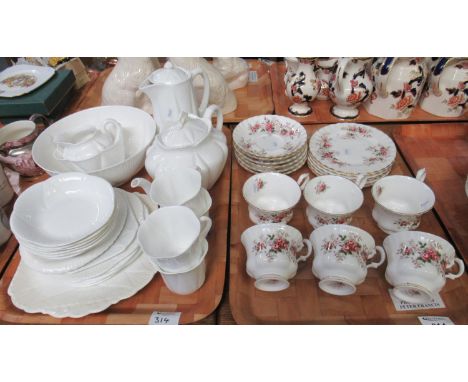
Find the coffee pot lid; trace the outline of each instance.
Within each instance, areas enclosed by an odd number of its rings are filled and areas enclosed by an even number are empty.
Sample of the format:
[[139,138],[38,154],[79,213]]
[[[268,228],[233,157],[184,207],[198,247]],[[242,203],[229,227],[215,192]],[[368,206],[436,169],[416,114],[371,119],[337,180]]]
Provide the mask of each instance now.
[[194,115],[183,112],[180,115],[178,122],[171,126],[165,131],[158,135],[158,140],[165,146],[169,148],[183,148],[197,145],[205,139],[209,135],[211,128],[204,120]]
[[164,67],[153,72],[149,77],[149,81],[153,84],[161,84],[170,85],[180,83],[186,81],[190,77],[184,69],[175,66],[169,61],[167,61],[164,66]]

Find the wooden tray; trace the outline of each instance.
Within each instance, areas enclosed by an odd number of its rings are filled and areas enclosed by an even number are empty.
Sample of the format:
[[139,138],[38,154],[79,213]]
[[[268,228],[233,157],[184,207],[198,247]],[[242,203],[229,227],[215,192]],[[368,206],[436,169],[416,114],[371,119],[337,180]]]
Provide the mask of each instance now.
[[[300,267],[296,276],[287,290],[279,292],[263,292],[255,289],[253,280],[246,273],[245,267],[246,259],[245,251],[240,241],[241,233],[252,224],[248,216],[247,204],[242,196],[242,185],[251,174],[244,170],[233,159],[232,178],[231,217],[230,272],[229,289],[230,305],[235,322],[242,324],[390,324],[418,324],[418,316],[428,315],[449,316],[456,324],[468,323],[468,277],[466,273],[459,279],[449,280],[440,294],[447,308],[400,312],[395,310],[388,292],[390,286],[384,279],[385,264],[378,269],[369,269],[366,281],[358,287],[356,294],[344,297],[332,296],[320,290],[318,284],[311,271],[312,258]],[[370,215],[374,204],[369,187],[364,190],[365,200],[362,208],[354,215],[352,224],[365,230],[373,236],[378,246],[387,235],[379,229]],[[290,224],[300,230],[305,237],[309,236],[312,230],[305,216],[306,201],[302,198],[294,212],[294,216]],[[432,211],[423,217],[420,230],[433,233],[445,238],[444,230]],[[397,159],[391,174],[409,174],[409,170],[398,153]],[[295,179],[304,172],[312,173],[307,166],[291,175]],[[309,135],[320,126],[305,126]],[[380,128],[386,133],[390,133],[391,127],[385,126]]]
[[[231,155],[229,154],[225,168],[220,178],[216,184],[210,191],[213,201],[210,216],[213,220],[213,227],[207,238],[209,243],[209,251],[207,257],[207,274],[205,284],[195,293],[185,296],[177,295],[169,291],[165,286],[161,276],[157,275],[148,285],[132,297],[121,301],[102,312],[76,319],[72,318],[57,319],[47,315],[26,313],[18,309],[12,304],[7,292],[8,287],[18,265],[20,256],[17,250],[0,281],[0,322],[12,323],[55,324],[61,323],[68,324],[147,324],[153,311],[181,312],[180,324],[192,323],[203,319],[209,315],[217,308],[222,296],[225,278],[227,248],[230,183],[231,163]],[[228,140],[230,146],[231,133],[228,128],[223,128]],[[144,169],[137,176],[141,176],[151,179]],[[127,183],[123,188],[128,191],[132,190]]]
[[224,123],[236,123],[253,116],[265,114],[272,114],[274,109],[269,69],[268,65],[261,61],[252,59],[248,61],[250,67],[250,71],[255,71],[257,75],[257,82],[248,82],[247,87],[234,90],[237,100],[237,109],[230,113],[224,115]]
[[273,92],[273,99],[275,110],[275,114],[286,116],[296,120],[303,124],[328,123],[334,123],[346,121],[364,123],[375,123],[396,122],[400,123],[413,122],[437,122],[450,120],[459,121],[468,121],[468,113],[456,118],[441,117],[435,116],[422,110],[418,104],[409,118],[404,120],[390,120],[377,117],[370,114],[361,106],[359,115],[356,119],[345,120],[334,117],[329,111],[334,104],[329,100],[324,101],[318,100],[314,100],[311,104],[313,111],[310,115],[302,117],[295,116],[288,111],[291,102],[284,92],[285,90],[284,75],[286,70],[284,62],[271,64],[270,73]]
[[436,196],[435,210],[442,221],[461,256],[468,264],[468,198],[465,192],[465,184],[468,173],[468,123],[432,124],[403,125],[394,131],[394,139],[414,174],[420,168],[424,167],[427,171],[427,183],[433,190]]

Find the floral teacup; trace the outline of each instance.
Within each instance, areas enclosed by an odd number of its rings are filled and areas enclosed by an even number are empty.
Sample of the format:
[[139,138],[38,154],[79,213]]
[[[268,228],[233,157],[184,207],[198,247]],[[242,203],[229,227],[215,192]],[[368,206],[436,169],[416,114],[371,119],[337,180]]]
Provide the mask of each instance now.
[[315,228],[328,224],[349,224],[352,219],[352,214],[361,207],[364,199],[361,189],[366,184],[366,177],[361,175],[356,181],[357,184],[343,177],[331,175],[322,176],[316,177],[308,181],[304,189],[304,197],[308,204],[306,212],[310,224]]
[[[303,238],[301,233],[296,229],[288,225],[275,223],[263,224],[253,226],[244,231],[241,237],[241,241],[247,252],[247,257],[246,270],[248,275],[256,280],[255,287],[260,290],[267,291],[278,291],[283,290],[289,287],[289,279],[293,278],[296,274],[298,266],[298,262],[304,261],[311,255],[312,249],[309,240]],[[296,256],[303,248],[303,242],[307,247],[307,254],[298,258]]]
[[310,175],[306,174],[301,175],[297,182],[289,176],[280,173],[270,172],[253,175],[247,180],[243,187],[243,195],[249,206],[249,217],[255,224],[270,223],[287,223],[292,219],[293,213],[293,209],[299,201],[301,196],[301,190],[300,185],[303,185]]
[[[320,280],[319,287],[324,291],[331,294],[343,296],[353,294],[356,290],[356,286],[364,282],[366,277],[368,268],[378,268],[385,260],[385,254],[383,250],[380,246],[375,246],[375,242],[371,235],[360,229],[352,226],[344,225],[326,225],[316,229],[311,233],[310,238],[314,252],[314,257],[312,269],[313,274]],[[381,259],[377,262],[368,263],[368,260],[374,257],[378,250]]]
[[375,203],[372,215],[374,219],[382,230],[389,234],[401,231],[414,230],[419,226],[421,217],[425,213],[432,209],[435,202],[435,196],[433,192],[424,182],[426,174],[425,169],[420,169],[415,178],[397,175],[384,177],[375,183],[372,188],[372,193]]
[[[447,241],[435,235],[423,232],[399,232],[388,236],[383,243],[388,259],[388,263],[385,276],[387,280],[393,287],[393,294],[402,300],[413,303],[426,303],[432,300],[444,286],[447,278],[454,279],[464,275],[464,265],[463,261],[455,257],[455,250]],[[452,267],[457,262],[459,270],[456,274],[447,273],[447,269]]]

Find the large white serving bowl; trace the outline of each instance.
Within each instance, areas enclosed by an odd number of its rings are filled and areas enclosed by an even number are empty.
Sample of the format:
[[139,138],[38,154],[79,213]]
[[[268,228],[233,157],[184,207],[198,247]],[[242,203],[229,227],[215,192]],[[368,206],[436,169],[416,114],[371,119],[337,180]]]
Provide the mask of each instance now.
[[105,179],[115,186],[121,185],[131,179],[144,165],[146,150],[151,144],[156,133],[156,126],[153,118],[147,113],[140,109],[128,106],[103,106],[86,109],[68,116],[56,122],[47,128],[36,140],[32,149],[33,160],[51,176],[60,173],[74,171],[69,164],[54,157],[55,146],[54,139],[64,128],[68,132],[72,129],[85,125],[96,126],[106,119],[114,119],[122,125],[123,136],[126,153],[126,159],[122,162],[94,171],[87,172],[88,174],[101,177]]
[[20,242],[24,240],[40,246],[61,246],[77,242],[96,232],[108,222],[114,211],[115,201],[114,189],[108,182],[98,177],[80,173],[63,173],[30,187],[19,196],[14,206],[10,221],[11,229]]

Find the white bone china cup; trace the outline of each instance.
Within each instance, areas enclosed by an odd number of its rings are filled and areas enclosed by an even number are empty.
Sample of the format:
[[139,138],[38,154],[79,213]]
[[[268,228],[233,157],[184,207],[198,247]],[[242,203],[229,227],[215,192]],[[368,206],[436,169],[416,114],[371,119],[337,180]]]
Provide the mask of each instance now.
[[[255,279],[255,287],[260,290],[267,291],[280,291],[289,288],[289,280],[295,276],[298,268],[298,262],[305,261],[311,254],[312,248],[309,240],[303,238],[301,233],[296,229],[285,224],[277,223],[264,224],[254,225],[243,232],[241,236],[241,241],[247,253],[246,271],[249,276]],[[297,254],[304,248],[304,243],[308,249],[304,256],[297,257]]]
[[137,235],[138,241],[144,252],[157,267],[163,271],[168,272],[183,272],[189,270],[199,263],[202,253],[202,244],[211,227],[212,223],[211,219],[206,217],[197,218],[193,211],[187,207],[183,206],[172,206],[158,209],[150,214],[140,227]]
[[[312,272],[319,280],[319,287],[326,292],[335,295],[343,296],[353,294],[356,290],[356,286],[364,282],[367,275],[367,268],[378,268],[385,260],[385,251],[379,246],[375,246],[375,242],[371,235],[365,231],[356,227],[347,225],[325,225],[315,229],[309,237],[313,247],[314,257],[312,268]],[[368,260],[372,259],[378,251],[380,255],[379,261],[369,263]]]
[[422,215],[431,210],[435,202],[435,196],[432,190],[424,182],[426,175],[425,169],[420,169],[417,173],[416,178],[399,175],[387,176],[377,181],[372,188],[372,193],[375,203],[372,213],[373,218],[377,223],[380,229],[389,234],[401,231],[414,230],[419,227]]
[[249,210],[249,217],[255,224],[270,223],[287,223],[293,218],[293,209],[301,199],[301,190],[300,186],[308,179],[309,175],[305,174],[301,175],[297,182],[292,178],[284,174],[271,172],[257,174],[250,177],[245,183],[243,187],[243,198],[247,201]]
[[[418,231],[405,231],[388,235],[382,243],[387,255],[388,261],[385,275],[387,280],[393,287],[393,294],[404,301],[412,303],[426,303],[431,301],[444,287],[447,278],[456,279],[464,274],[464,265],[463,261],[455,257],[455,251],[452,245],[442,238],[432,234]],[[459,271],[455,274],[447,272],[456,262]]]
[[132,188],[141,187],[150,198],[161,207],[172,206],[185,206],[191,209],[199,217],[208,215],[208,212],[212,204],[212,200],[209,194],[202,186],[202,178],[200,172],[195,169],[182,167],[160,172],[156,175],[152,183],[143,178],[134,178],[131,183]]
[[355,183],[343,177],[332,175],[326,175],[313,178],[307,182],[304,188],[304,197],[308,204],[306,211],[309,223],[315,228],[328,224],[349,224],[352,219],[352,214],[361,207],[364,199],[361,189],[366,184],[366,177],[360,174]]

